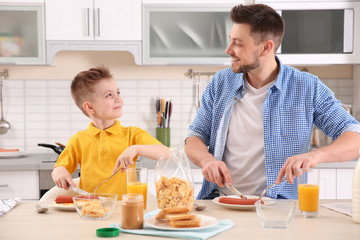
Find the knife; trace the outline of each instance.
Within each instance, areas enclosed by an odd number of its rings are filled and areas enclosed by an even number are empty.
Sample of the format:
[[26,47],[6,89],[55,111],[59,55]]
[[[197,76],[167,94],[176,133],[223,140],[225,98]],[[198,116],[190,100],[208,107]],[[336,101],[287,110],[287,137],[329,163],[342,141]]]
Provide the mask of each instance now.
[[81,189],[78,187],[74,187],[71,185],[70,184],[70,189],[71,189],[76,192],[82,195],[90,195],[90,193],[86,191]]
[[241,198],[245,200],[248,198],[246,197],[240,192],[235,188],[233,186],[229,186],[226,182],[224,185],[233,193]]

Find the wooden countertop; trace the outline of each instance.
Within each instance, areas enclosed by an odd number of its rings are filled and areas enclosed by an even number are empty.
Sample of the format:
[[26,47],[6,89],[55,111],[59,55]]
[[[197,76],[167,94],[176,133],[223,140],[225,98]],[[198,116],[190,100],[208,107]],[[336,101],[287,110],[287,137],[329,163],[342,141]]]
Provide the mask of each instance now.
[[[226,209],[208,200],[197,201],[197,202],[208,206],[206,210],[197,213],[205,215],[213,216],[220,220],[223,219],[231,219],[234,223],[234,227],[211,238],[212,239],[248,239],[255,240],[259,239],[274,240],[284,239],[295,240],[309,240],[316,239],[337,240],[341,239],[352,240],[358,240],[360,236],[360,225],[353,222],[351,217],[320,207],[318,217],[311,219],[306,219],[300,216],[299,211],[296,210],[292,221],[288,229],[269,229],[263,228],[260,224],[255,210],[246,211]],[[57,239],[61,240],[82,239],[101,239],[96,236],[95,230],[99,228],[109,227],[111,223],[119,223],[121,214],[120,207],[118,203],[115,211],[110,218],[103,220],[85,220],[80,218],[76,212],[72,211],[63,211],[52,209],[46,213],[40,214],[35,211],[35,204],[38,202],[22,202],[9,212],[0,218],[0,239],[8,240],[29,239]],[[158,239],[159,237],[128,234],[120,233],[119,237],[113,238],[127,239]],[[156,202],[154,198],[149,197],[148,206],[148,211],[156,209]],[[323,200],[320,202],[350,202],[350,200]]]

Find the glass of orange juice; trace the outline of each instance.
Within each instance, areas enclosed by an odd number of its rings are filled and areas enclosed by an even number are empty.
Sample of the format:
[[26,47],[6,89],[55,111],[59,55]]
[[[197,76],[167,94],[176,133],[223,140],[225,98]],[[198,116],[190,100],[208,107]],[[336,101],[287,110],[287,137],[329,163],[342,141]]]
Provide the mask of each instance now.
[[147,197],[147,168],[129,168],[126,170],[127,180],[127,193],[134,193],[141,194],[143,195],[144,203],[144,209],[146,209]]
[[298,185],[298,194],[299,206],[300,214],[305,217],[310,218],[316,217],[318,213],[319,197],[319,189],[320,173],[319,169],[311,169],[307,172],[303,172],[297,177]]

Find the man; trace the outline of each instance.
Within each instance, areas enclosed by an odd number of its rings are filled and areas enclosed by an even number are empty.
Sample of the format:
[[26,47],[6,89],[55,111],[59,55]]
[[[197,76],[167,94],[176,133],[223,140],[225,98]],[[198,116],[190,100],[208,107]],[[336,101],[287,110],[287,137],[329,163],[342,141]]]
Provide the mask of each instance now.
[[[262,4],[236,6],[231,10],[230,17],[234,23],[230,35],[230,43],[225,52],[231,56],[232,66],[217,73],[204,91],[201,104],[193,123],[189,126],[189,133],[186,142],[186,153],[193,163],[201,167],[205,179],[198,198],[214,198],[213,191],[217,190],[225,194],[232,194],[224,187],[224,183],[232,185],[245,194],[259,195],[267,185],[280,182],[284,176],[287,180],[269,190],[267,196],[274,198],[297,198],[297,188],[294,179],[301,169],[306,170],[323,162],[348,161],[358,157],[360,145],[360,124],[343,109],[331,90],[324,85],[316,76],[282,64],[275,54],[281,43],[284,32],[284,22],[274,9]],[[332,144],[309,152],[311,135],[314,124],[334,140]]]

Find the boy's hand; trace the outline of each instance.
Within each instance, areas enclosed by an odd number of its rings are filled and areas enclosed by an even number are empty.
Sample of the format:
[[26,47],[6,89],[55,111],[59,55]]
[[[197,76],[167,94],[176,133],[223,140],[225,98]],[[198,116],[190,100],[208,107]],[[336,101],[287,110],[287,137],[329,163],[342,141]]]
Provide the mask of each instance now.
[[114,168],[113,170],[113,174],[115,174],[119,167],[121,166],[121,172],[123,172],[130,166],[134,164],[134,163],[133,159],[136,157],[137,153],[136,149],[136,145],[134,145],[129,147],[118,157],[118,158]]
[[70,185],[74,186],[75,188],[76,184],[73,181],[71,175],[65,167],[61,166],[57,167],[53,170],[52,175],[53,180],[57,187],[62,188],[63,188],[66,190],[68,190]]

